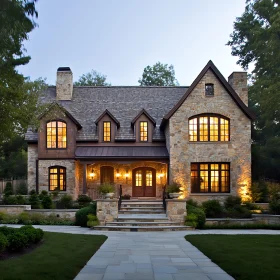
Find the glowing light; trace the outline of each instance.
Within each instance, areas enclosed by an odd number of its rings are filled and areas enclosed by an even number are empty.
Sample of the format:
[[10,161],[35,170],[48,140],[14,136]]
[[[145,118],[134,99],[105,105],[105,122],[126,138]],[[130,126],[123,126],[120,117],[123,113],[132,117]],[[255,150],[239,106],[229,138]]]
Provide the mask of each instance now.
[[95,173],[93,169],[91,169],[91,171],[89,175],[92,180],[95,176]]

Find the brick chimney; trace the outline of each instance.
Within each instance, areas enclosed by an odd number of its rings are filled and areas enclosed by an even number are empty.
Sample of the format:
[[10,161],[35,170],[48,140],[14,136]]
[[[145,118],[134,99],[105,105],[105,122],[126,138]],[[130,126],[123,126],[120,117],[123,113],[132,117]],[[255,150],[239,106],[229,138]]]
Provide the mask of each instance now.
[[57,70],[56,90],[56,100],[70,100],[72,99],[73,87],[73,77],[71,69],[68,67],[59,67]]
[[247,72],[233,72],[228,78],[228,82],[237,93],[243,102],[248,106],[248,95],[247,76]]

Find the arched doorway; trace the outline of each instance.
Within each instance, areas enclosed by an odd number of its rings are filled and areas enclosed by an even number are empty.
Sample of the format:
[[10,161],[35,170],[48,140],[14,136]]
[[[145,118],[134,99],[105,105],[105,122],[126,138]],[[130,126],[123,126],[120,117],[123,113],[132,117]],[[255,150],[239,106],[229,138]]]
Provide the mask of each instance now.
[[133,182],[132,186],[133,190],[132,191],[132,195],[135,197],[152,197],[156,196],[156,172],[154,168],[146,167],[140,167],[133,170],[132,177]]

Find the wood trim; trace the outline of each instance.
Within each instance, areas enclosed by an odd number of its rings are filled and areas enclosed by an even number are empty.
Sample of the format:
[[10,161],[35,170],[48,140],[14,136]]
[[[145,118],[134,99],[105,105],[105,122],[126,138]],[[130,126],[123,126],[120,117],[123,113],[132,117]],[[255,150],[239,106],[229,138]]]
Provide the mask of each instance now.
[[146,197],[145,193],[146,185],[146,172],[144,172],[148,170],[152,171],[152,193],[153,191],[152,197],[155,197],[156,195],[156,169],[151,167],[137,167],[132,170],[132,196],[136,196],[135,192],[136,184],[135,186],[136,178],[136,173],[138,170],[142,170],[142,186],[144,189],[144,196],[142,197]]
[[[46,122],[45,127],[46,128],[45,131],[45,137],[46,149],[49,150],[67,150],[68,146],[68,131],[67,127],[68,125],[66,121],[62,119],[52,119],[54,120],[50,120]],[[50,122],[56,122],[56,148],[49,148],[47,147],[48,143],[47,138],[48,137],[47,132],[47,130],[48,126],[47,128],[48,123],[52,123]],[[66,126],[66,147],[64,148],[58,148],[58,122],[61,122],[65,124]]]
[[109,110],[106,109],[100,116],[96,119],[95,124],[98,125],[99,121],[107,114],[116,124],[118,128],[120,127],[120,123],[119,122],[109,111]]
[[154,126],[156,126],[156,122],[147,111],[143,108],[136,116],[131,122],[132,127],[133,126],[139,117],[143,114],[151,121]]
[[[57,174],[58,178],[57,179],[59,190],[60,191],[65,191],[67,190],[66,181],[67,183],[67,175],[66,171],[67,173],[66,167],[61,166],[57,165],[53,165],[55,166],[49,166],[48,169],[48,182],[49,188],[48,188],[50,192],[54,191],[55,190],[50,190],[50,170],[56,168],[57,170]],[[63,185],[63,189],[61,190],[60,187],[61,187],[60,184],[60,175],[61,175],[59,168],[60,169],[64,169],[64,173],[62,173],[62,175],[64,175]]]

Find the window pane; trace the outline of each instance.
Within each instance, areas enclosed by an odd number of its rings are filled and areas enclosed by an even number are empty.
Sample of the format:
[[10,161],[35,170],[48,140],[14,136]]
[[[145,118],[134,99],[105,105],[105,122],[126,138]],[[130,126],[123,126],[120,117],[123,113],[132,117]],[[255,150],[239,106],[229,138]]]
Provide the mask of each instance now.
[[200,182],[198,174],[198,164],[191,164],[191,192],[196,193],[200,192]]
[[210,141],[218,141],[218,136],[219,132],[218,127],[219,121],[218,117],[210,117]]
[[220,141],[229,141],[229,121],[225,119],[221,118],[220,121]]
[[146,172],[146,186],[152,186],[152,171],[148,170]]
[[146,122],[140,122],[140,141],[148,141],[148,123]]
[[136,179],[136,186],[142,186],[142,170],[138,170],[137,172],[136,170],[136,174],[135,177],[136,175],[135,181]]
[[189,141],[197,141],[197,118],[195,118],[190,120],[189,121]]
[[201,169],[200,174],[200,192],[208,192],[208,171],[202,171]]
[[104,122],[103,125],[103,141],[106,142],[110,142],[111,140],[111,122]]
[[208,117],[200,117],[199,120],[199,129],[200,137],[200,141],[208,141]]

